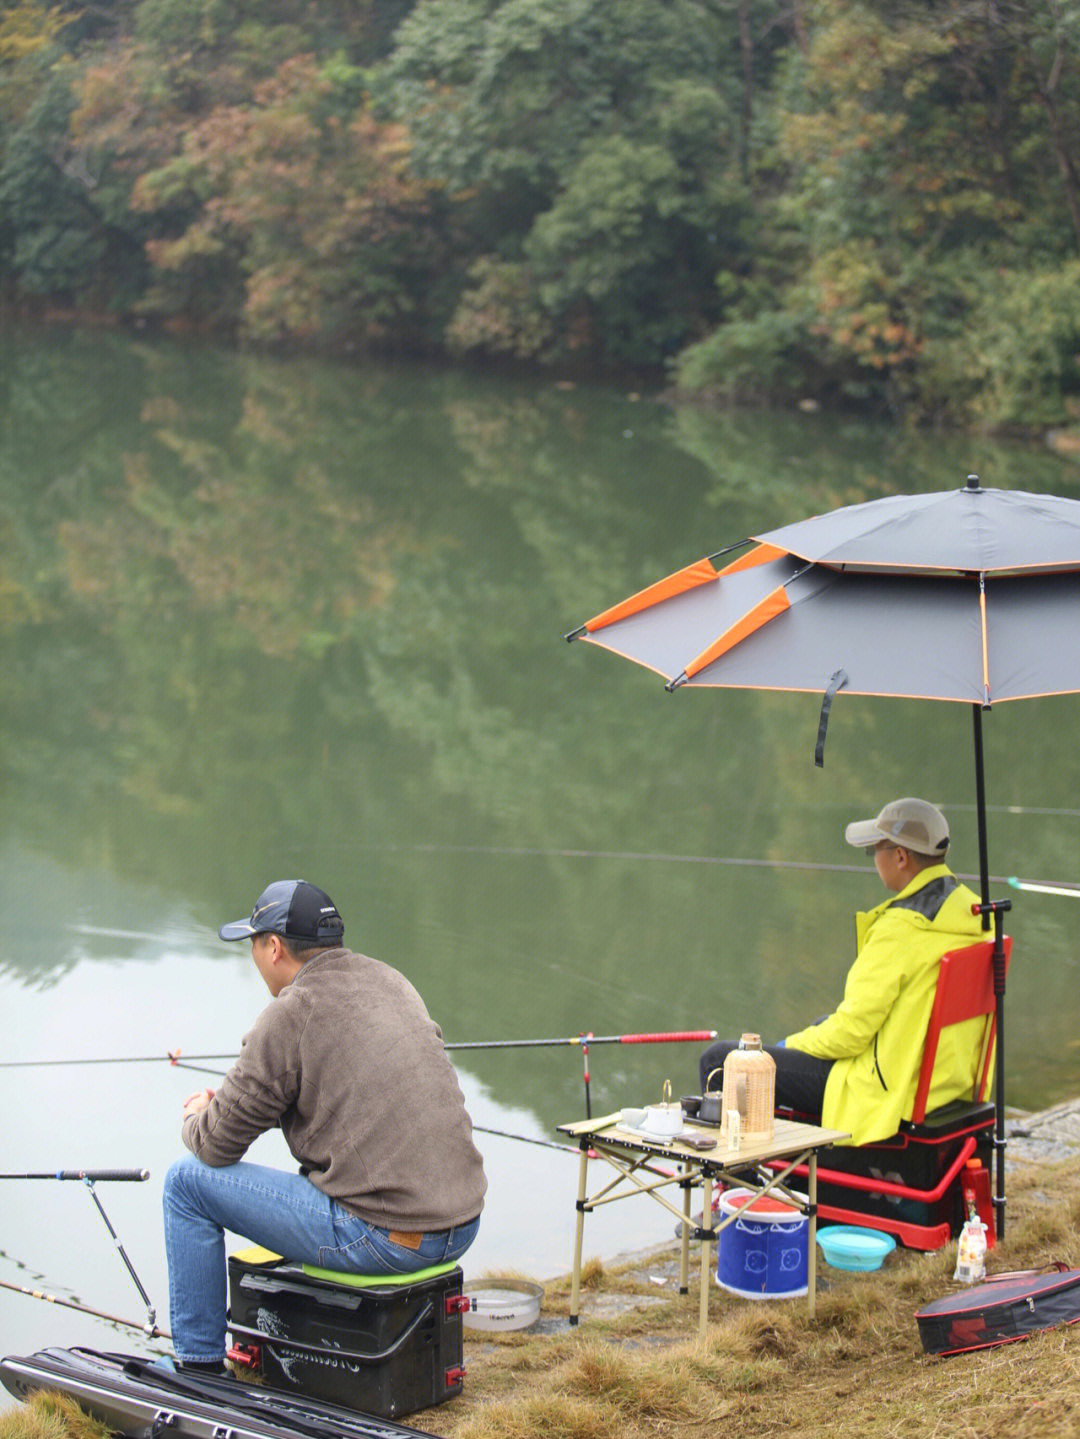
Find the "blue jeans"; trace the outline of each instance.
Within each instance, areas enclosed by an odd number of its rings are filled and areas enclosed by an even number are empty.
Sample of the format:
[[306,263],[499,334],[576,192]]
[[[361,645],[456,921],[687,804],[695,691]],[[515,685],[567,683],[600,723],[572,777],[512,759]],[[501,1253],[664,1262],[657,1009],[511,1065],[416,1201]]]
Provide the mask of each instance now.
[[352,1274],[400,1276],[459,1258],[473,1242],[479,1227],[479,1218],[447,1230],[424,1234],[417,1249],[391,1242],[388,1230],[367,1223],[329,1198],[304,1176],[249,1163],[212,1167],[188,1154],[171,1165],[164,1183],[163,1204],[173,1346],[179,1362],[212,1362],[224,1359],[226,1347],[226,1263],[224,1233],[226,1229],[293,1261]]

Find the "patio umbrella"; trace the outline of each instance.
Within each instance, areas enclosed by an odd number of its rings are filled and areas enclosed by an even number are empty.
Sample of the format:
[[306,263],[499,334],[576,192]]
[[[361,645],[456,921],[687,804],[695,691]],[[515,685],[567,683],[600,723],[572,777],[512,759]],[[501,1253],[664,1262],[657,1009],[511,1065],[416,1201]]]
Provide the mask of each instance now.
[[[1080,500],[982,489],[973,475],[962,490],[936,494],[892,497],[844,508],[744,540],[684,568],[612,606],[566,636],[605,647],[663,675],[668,690],[699,686],[805,691],[823,695],[815,757],[821,765],[830,706],[837,694],[892,696],[968,703],[973,716],[981,901],[985,929],[1010,905],[990,898],[981,714],[997,702],[1080,690]],[[999,998],[997,1092],[1003,1093],[1003,955]],[[745,551],[725,565],[716,563],[737,550]]]
[[[942,494],[892,497],[838,510],[745,540],[685,567],[595,616],[566,638],[587,640],[647,666],[664,677],[667,689],[701,686],[817,692],[824,697],[815,758],[820,765],[830,705],[837,694],[924,698],[970,704],[973,716],[981,899],[990,903],[981,713],[1004,701],[1080,691],[1080,500],[982,489],[973,475],[963,489]],[[752,548],[721,567],[716,562],[756,540]]]

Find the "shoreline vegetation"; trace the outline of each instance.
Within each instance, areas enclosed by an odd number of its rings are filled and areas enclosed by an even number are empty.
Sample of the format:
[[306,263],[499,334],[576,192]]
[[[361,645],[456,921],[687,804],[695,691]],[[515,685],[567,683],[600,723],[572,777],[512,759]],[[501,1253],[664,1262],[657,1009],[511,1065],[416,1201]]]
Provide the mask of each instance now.
[[[715,1432],[830,1439],[923,1439],[1012,1439],[1021,1424],[1029,1439],[1069,1439],[1080,1434],[1080,1326],[1062,1326],[992,1349],[943,1359],[923,1353],[914,1314],[926,1303],[960,1288],[953,1280],[956,1241],[936,1253],[896,1249],[878,1272],[849,1273],[829,1268],[819,1256],[817,1318],[810,1322],[804,1299],[746,1302],[713,1287],[707,1340],[698,1340],[695,1266],[689,1295],[679,1296],[676,1244],[606,1266],[594,1260],[585,1267],[581,1324],[569,1329],[569,1276],[547,1282],[540,1321],[531,1329],[508,1334],[465,1330],[466,1383],[461,1398],[402,1420],[414,1428],[450,1439],[691,1439]],[[1007,1236],[987,1255],[988,1274],[1046,1266],[1056,1260],[1080,1268],[1080,1154],[1053,1163],[1023,1162],[1009,1170]],[[42,1397],[0,1416],[0,1439],[108,1439],[102,1428],[56,1397]]]
[[1063,455],[1080,452],[1080,24],[1059,4],[975,8],[961,0],[876,6],[861,0],[620,0],[401,0],[359,8],[312,0],[299,24],[291,5],[223,6],[204,0],[122,0],[92,7],[14,0],[0,8],[0,306],[9,314],[152,326],[244,345],[362,357],[403,355],[506,366],[583,379],[655,375],[678,399],[727,404],[766,402],[885,414],[923,425],[1041,438]]

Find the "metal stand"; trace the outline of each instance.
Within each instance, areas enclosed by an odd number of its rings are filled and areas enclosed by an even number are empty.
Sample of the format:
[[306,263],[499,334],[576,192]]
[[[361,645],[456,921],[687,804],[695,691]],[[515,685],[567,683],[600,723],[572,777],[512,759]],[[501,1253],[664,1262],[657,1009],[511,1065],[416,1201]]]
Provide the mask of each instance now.
[[1012,907],[1010,899],[985,902],[973,908],[982,915],[986,925],[992,915],[994,924],[993,979],[995,1002],[995,1025],[996,1037],[994,1090],[995,1106],[994,1168],[995,1172],[993,1201],[996,1233],[1000,1239],[1005,1235],[1005,1150],[1007,1145],[1004,1110],[1004,1004],[1006,985],[1006,959],[1004,947],[1004,916]]

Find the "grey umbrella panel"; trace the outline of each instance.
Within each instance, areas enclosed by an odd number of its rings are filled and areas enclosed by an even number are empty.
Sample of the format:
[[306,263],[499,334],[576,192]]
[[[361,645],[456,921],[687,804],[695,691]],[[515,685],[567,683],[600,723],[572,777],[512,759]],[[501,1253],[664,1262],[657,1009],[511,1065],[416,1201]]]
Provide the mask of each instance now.
[[1049,694],[1080,692],[1080,573],[986,579],[864,574],[802,565],[788,555],[737,573],[725,574],[581,636],[660,673],[671,685],[772,689],[824,693],[839,670],[846,673],[845,694],[949,700],[979,705]]
[[967,486],[953,491],[886,497],[818,515],[753,537],[804,559],[832,566],[951,572],[1047,571],[1080,568],[1080,501],[1054,496]]

